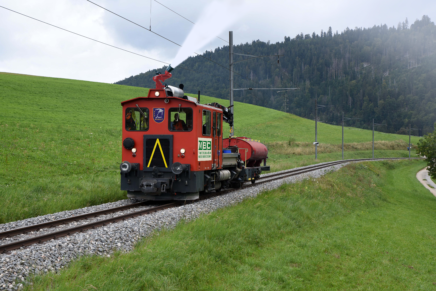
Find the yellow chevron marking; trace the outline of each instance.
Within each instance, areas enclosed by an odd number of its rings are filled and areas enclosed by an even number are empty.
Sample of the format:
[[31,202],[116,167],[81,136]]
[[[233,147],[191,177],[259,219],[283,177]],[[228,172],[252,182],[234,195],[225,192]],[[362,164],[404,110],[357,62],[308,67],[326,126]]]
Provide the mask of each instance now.
[[152,154],[151,156],[148,164],[147,167],[150,167],[151,162],[155,152],[155,150],[157,146],[158,144],[159,146],[159,148],[163,158],[164,163],[166,168],[168,168],[165,157],[163,153],[163,152],[159,139],[157,139],[153,149]]

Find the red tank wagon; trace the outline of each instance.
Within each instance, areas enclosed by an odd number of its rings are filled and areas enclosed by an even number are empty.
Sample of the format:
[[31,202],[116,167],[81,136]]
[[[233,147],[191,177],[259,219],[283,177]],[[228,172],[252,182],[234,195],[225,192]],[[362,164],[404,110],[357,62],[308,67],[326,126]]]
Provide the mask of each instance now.
[[223,140],[223,148],[237,147],[242,161],[244,162],[246,167],[259,167],[262,161],[264,162],[264,166],[266,166],[266,160],[268,157],[268,151],[266,146],[258,141],[245,137],[235,137],[231,138],[227,138]]
[[266,155],[263,150],[260,143],[250,143],[252,149],[245,165],[245,152],[243,158],[236,144],[229,143],[230,148],[224,151],[223,144],[222,124],[223,120],[232,124],[233,116],[229,109],[217,103],[207,104],[200,104],[196,98],[189,97],[184,95],[182,83],[179,88],[160,84],[171,76],[171,67],[163,74],[159,74],[153,78],[156,83],[156,89],[150,89],[146,97],[139,97],[121,102],[123,125],[122,137],[123,141],[121,171],[121,189],[127,191],[128,197],[141,200],[191,200],[198,199],[201,192],[217,191],[224,188],[233,187],[239,187],[246,181],[255,181],[262,170],[269,170],[269,167],[259,167],[258,158],[266,159]]

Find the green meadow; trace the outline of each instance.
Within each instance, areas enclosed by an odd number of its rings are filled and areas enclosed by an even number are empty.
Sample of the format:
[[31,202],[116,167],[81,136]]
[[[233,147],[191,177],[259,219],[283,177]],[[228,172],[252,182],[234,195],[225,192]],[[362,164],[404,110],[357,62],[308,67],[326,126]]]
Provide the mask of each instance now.
[[434,290],[436,283],[436,268],[434,243],[436,239],[436,228],[433,220],[436,209],[436,201],[432,194],[417,181],[414,174],[425,166],[424,161],[414,160],[388,161],[352,164],[317,179],[311,179],[293,184],[287,184],[231,207],[224,208],[188,223],[181,222],[174,230],[164,230],[153,236],[142,240],[131,253],[116,252],[109,257],[82,257],[57,274],[52,273],[32,278],[32,285],[26,286],[27,290]]
[[[120,102],[134,97],[146,95],[149,90],[142,88],[74,80],[0,73],[0,208],[0,223],[71,209],[113,201],[126,198],[125,193],[119,190],[119,164],[121,160],[121,125],[122,115]],[[235,107],[235,135],[240,136],[247,136],[267,144],[270,149],[269,162],[273,171],[320,162],[340,159],[341,127],[324,124],[319,124],[319,159],[315,161],[312,143],[314,139],[314,122],[289,114],[274,110],[236,102]],[[345,128],[346,158],[368,158],[372,156],[370,144],[372,137],[371,131],[352,128]],[[407,148],[408,136],[386,134],[376,132],[376,157],[408,157]],[[228,106],[228,101],[205,96],[201,96],[201,103],[218,102]],[[416,144],[419,139],[414,137],[411,142]],[[226,126],[224,132],[229,132]]]

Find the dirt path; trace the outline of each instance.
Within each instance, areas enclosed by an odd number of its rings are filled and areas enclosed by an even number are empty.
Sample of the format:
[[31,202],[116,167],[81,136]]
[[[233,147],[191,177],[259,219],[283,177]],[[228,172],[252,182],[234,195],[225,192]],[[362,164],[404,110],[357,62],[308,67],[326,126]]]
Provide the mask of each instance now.
[[417,173],[416,176],[419,181],[436,197],[436,183],[434,183],[431,179],[428,174],[427,167]]

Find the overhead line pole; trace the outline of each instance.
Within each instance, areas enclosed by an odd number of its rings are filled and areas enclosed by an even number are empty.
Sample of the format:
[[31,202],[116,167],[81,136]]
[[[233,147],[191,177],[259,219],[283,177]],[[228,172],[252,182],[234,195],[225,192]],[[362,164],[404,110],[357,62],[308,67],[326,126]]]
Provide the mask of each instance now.
[[411,124],[409,124],[409,148],[408,146],[409,152],[409,158],[411,158]]
[[344,112],[342,112],[342,160],[344,160]]
[[[234,116],[233,95],[233,31],[229,31],[229,52],[230,80],[230,109],[233,116]],[[232,124],[230,131],[230,137],[233,137],[234,135],[234,125],[233,126]],[[234,123],[234,121],[233,120],[233,125]]]
[[317,107],[318,109],[317,102],[317,97],[315,100],[315,160],[317,160],[317,146],[318,148],[317,139]]
[[[230,82],[230,110],[234,117],[234,98],[233,91],[238,90],[277,90],[275,89],[284,90],[296,90],[299,88],[238,88],[234,89],[234,64],[242,61],[234,62],[233,61],[233,55],[235,54],[233,51],[233,31],[229,31],[229,60]],[[234,125],[233,126],[232,124],[230,131],[230,137],[234,137]],[[247,56],[256,57],[256,56],[246,55],[244,56]],[[268,57],[266,56],[258,56],[259,57]],[[240,74],[236,73],[237,75],[241,76]],[[242,54],[237,54],[240,55],[244,55]],[[277,55],[278,57],[281,55]],[[241,60],[244,61],[246,60]]]
[[373,120],[373,124],[372,139],[372,157],[374,160],[374,118]]

